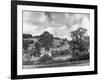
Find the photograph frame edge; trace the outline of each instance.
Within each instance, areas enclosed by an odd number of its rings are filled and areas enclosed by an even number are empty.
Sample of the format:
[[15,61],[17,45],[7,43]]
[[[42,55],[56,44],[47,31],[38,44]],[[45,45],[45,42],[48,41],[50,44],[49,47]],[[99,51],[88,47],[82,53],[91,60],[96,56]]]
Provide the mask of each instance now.
[[[57,77],[66,76],[70,76],[85,75],[95,74],[99,73],[96,71],[98,70],[97,67],[98,64],[97,61],[98,63],[97,58],[97,52],[98,48],[97,50],[98,46],[97,45],[98,43],[97,28],[98,30],[97,26],[98,28],[97,23],[98,25],[97,20],[97,16],[98,8],[97,10],[98,6],[96,5],[84,5],[80,4],[79,6],[79,4],[75,4],[77,6],[75,7],[82,6],[78,8],[83,8],[85,7],[87,9],[93,9],[94,11],[94,44],[95,42],[94,48],[94,52],[96,55],[94,57],[94,71],[90,71],[74,72],[58,73],[42,74],[30,75],[17,75],[17,5],[27,5],[25,4],[30,5],[34,4],[33,5],[35,4],[32,3],[36,3],[35,5],[40,6],[41,6],[41,5],[37,5],[42,3],[42,7],[43,6],[44,6],[43,4],[47,4],[49,3],[48,7],[49,6],[53,7],[52,6],[52,4],[55,5],[55,4],[59,5],[61,4],[61,5],[64,3],[52,3],[43,2],[27,1],[11,1],[11,79],[19,79],[34,78],[38,78],[53,77]],[[66,5],[65,8],[66,6],[67,8],[67,4],[63,4]],[[69,5],[73,5],[74,4],[69,4]],[[58,6],[61,7],[64,7],[63,6]],[[52,74],[52,76],[50,75]],[[45,5],[46,6],[48,6],[46,5]],[[73,7],[74,9],[74,6]]]

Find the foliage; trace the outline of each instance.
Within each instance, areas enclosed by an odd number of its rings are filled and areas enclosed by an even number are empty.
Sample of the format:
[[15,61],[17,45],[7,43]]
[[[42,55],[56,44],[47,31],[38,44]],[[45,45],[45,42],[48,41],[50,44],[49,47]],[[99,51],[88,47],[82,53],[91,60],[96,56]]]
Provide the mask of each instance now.
[[72,56],[73,60],[76,60],[74,61],[79,60],[80,55],[81,55],[79,50],[75,50]]
[[24,40],[23,38],[23,47],[25,51],[28,47],[30,43],[31,44],[34,42],[31,40]]
[[72,40],[68,43],[70,43],[70,48],[73,54],[72,55],[72,60],[71,58],[72,61],[75,60],[73,61],[78,60],[89,60],[89,51],[88,53],[89,48],[89,44],[90,44],[89,40],[89,36],[86,35],[87,30],[83,28],[79,28],[76,30],[71,32],[71,34]]
[[71,51],[69,50],[62,50],[58,51],[52,51],[52,57],[56,57],[66,55],[71,54]]
[[79,60],[89,60],[89,54],[90,56],[89,52],[85,51],[79,56]]
[[23,34],[23,38],[25,39],[26,38],[32,38],[32,35],[30,34]]
[[86,51],[82,52],[78,51],[80,50],[75,50],[72,56],[73,57],[68,60],[69,61],[76,61],[85,60],[89,60],[89,52]]
[[41,45],[40,43],[41,47],[46,47],[44,48],[48,51],[51,46],[52,48],[53,40],[53,35],[46,31],[41,35],[40,36],[39,42],[41,43]]
[[61,52],[63,51],[52,51],[52,57],[54,57],[61,56]]
[[74,40],[81,39],[86,35],[83,34],[86,34],[87,30],[83,28],[79,28],[76,30],[71,32],[71,36]]
[[40,49],[35,48],[37,49],[33,48],[32,49],[30,52],[31,54],[30,55],[35,57],[39,57],[40,55]]
[[82,51],[87,50],[88,52],[89,46],[89,36],[85,36],[87,30],[83,28],[79,28],[75,31],[71,32],[72,39],[70,43],[71,47],[70,48],[72,51],[73,52],[77,49],[82,52]]
[[31,56],[38,57],[41,55],[40,50],[41,45],[39,44],[41,43],[37,42],[34,44],[34,48],[33,46],[32,49],[30,51]]
[[23,65],[33,65],[33,62],[31,61],[24,61],[23,59]]
[[65,50],[61,52],[61,55],[66,55],[71,54],[71,51],[69,50]]
[[45,62],[50,61],[52,60],[52,56],[51,58],[48,54],[46,54],[42,56],[39,61],[41,62]]
[[41,46],[40,42],[36,42],[35,45],[35,49],[34,56],[39,57],[41,55],[40,50]]

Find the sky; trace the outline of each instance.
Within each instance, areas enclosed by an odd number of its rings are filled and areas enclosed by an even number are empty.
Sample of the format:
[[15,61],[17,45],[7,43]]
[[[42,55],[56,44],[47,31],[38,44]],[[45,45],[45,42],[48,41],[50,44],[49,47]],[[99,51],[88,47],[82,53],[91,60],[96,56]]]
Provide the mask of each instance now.
[[33,36],[42,34],[45,31],[47,31],[51,33],[55,37],[64,38],[68,38],[66,39],[71,40],[71,36],[70,32],[71,32],[79,28],[79,27],[83,27],[83,28],[87,29],[87,34],[89,35],[90,32],[89,31],[90,23],[89,25],[90,18],[89,14],[85,13],[69,13],[65,12],[67,13],[63,12],[47,12],[31,11],[23,11],[23,33],[30,34],[34,35]]

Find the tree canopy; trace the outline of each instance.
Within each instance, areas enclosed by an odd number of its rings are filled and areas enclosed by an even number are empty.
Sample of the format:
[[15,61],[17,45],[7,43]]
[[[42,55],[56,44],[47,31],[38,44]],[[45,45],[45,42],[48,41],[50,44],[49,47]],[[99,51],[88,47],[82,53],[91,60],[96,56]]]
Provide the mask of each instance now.
[[89,48],[89,36],[87,36],[85,35],[87,31],[87,30],[83,28],[79,28],[76,30],[71,32],[71,38],[72,36],[71,45],[71,50],[74,51],[77,49],[80,51],[88,50]]
[[79,28],[76,30],[71,32],[71,35],[72,39],[76,40],[79,39],[83,39],[87,31],[85,28]]
[[52,47],[53,41],[53,35],[46,31],[41,35],[40,34],[39,42],[42,44],[39,44],[47,50],[49,50],[50,47]]
[[30,34],[23,34],[23,38],[32,38],[32,35]]

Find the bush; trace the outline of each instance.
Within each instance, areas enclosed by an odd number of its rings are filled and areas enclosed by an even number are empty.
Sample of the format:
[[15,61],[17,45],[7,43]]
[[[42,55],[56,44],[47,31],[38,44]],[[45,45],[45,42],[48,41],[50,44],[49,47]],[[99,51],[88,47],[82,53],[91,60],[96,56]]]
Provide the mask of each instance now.
[[67,59],[68,62],[76,61],[76,59],[72,57],[72,58]]
[[24,61],[23,59],[23,65],[33,65],[33,62],[31,61]]
[[69,50],[65,50],[61,52],[61,55],[67,55],[71,54],[71,51]]
[[81,54],[79,50],[75,50],[73,54],[72,55],[72,60],[76,61],[80,59],[79,58]]
[[84,53],[79,56],[79,60],[89,60],[89,56],[90,56],[88,52],[82,52]]
[[56,57],[61,56],[61,51],[52,51],[52,57]]
[[39,61],[42,62],[47,62],[52,60],[52,56],[51,58],[48,54],[46,54],[42,56]]
[[72,53],[72,58],[68,61],[76,61],[85,60],[89,60],[89,52],[88,51],[80,52],[79,50],[75,50],[73,54]]

